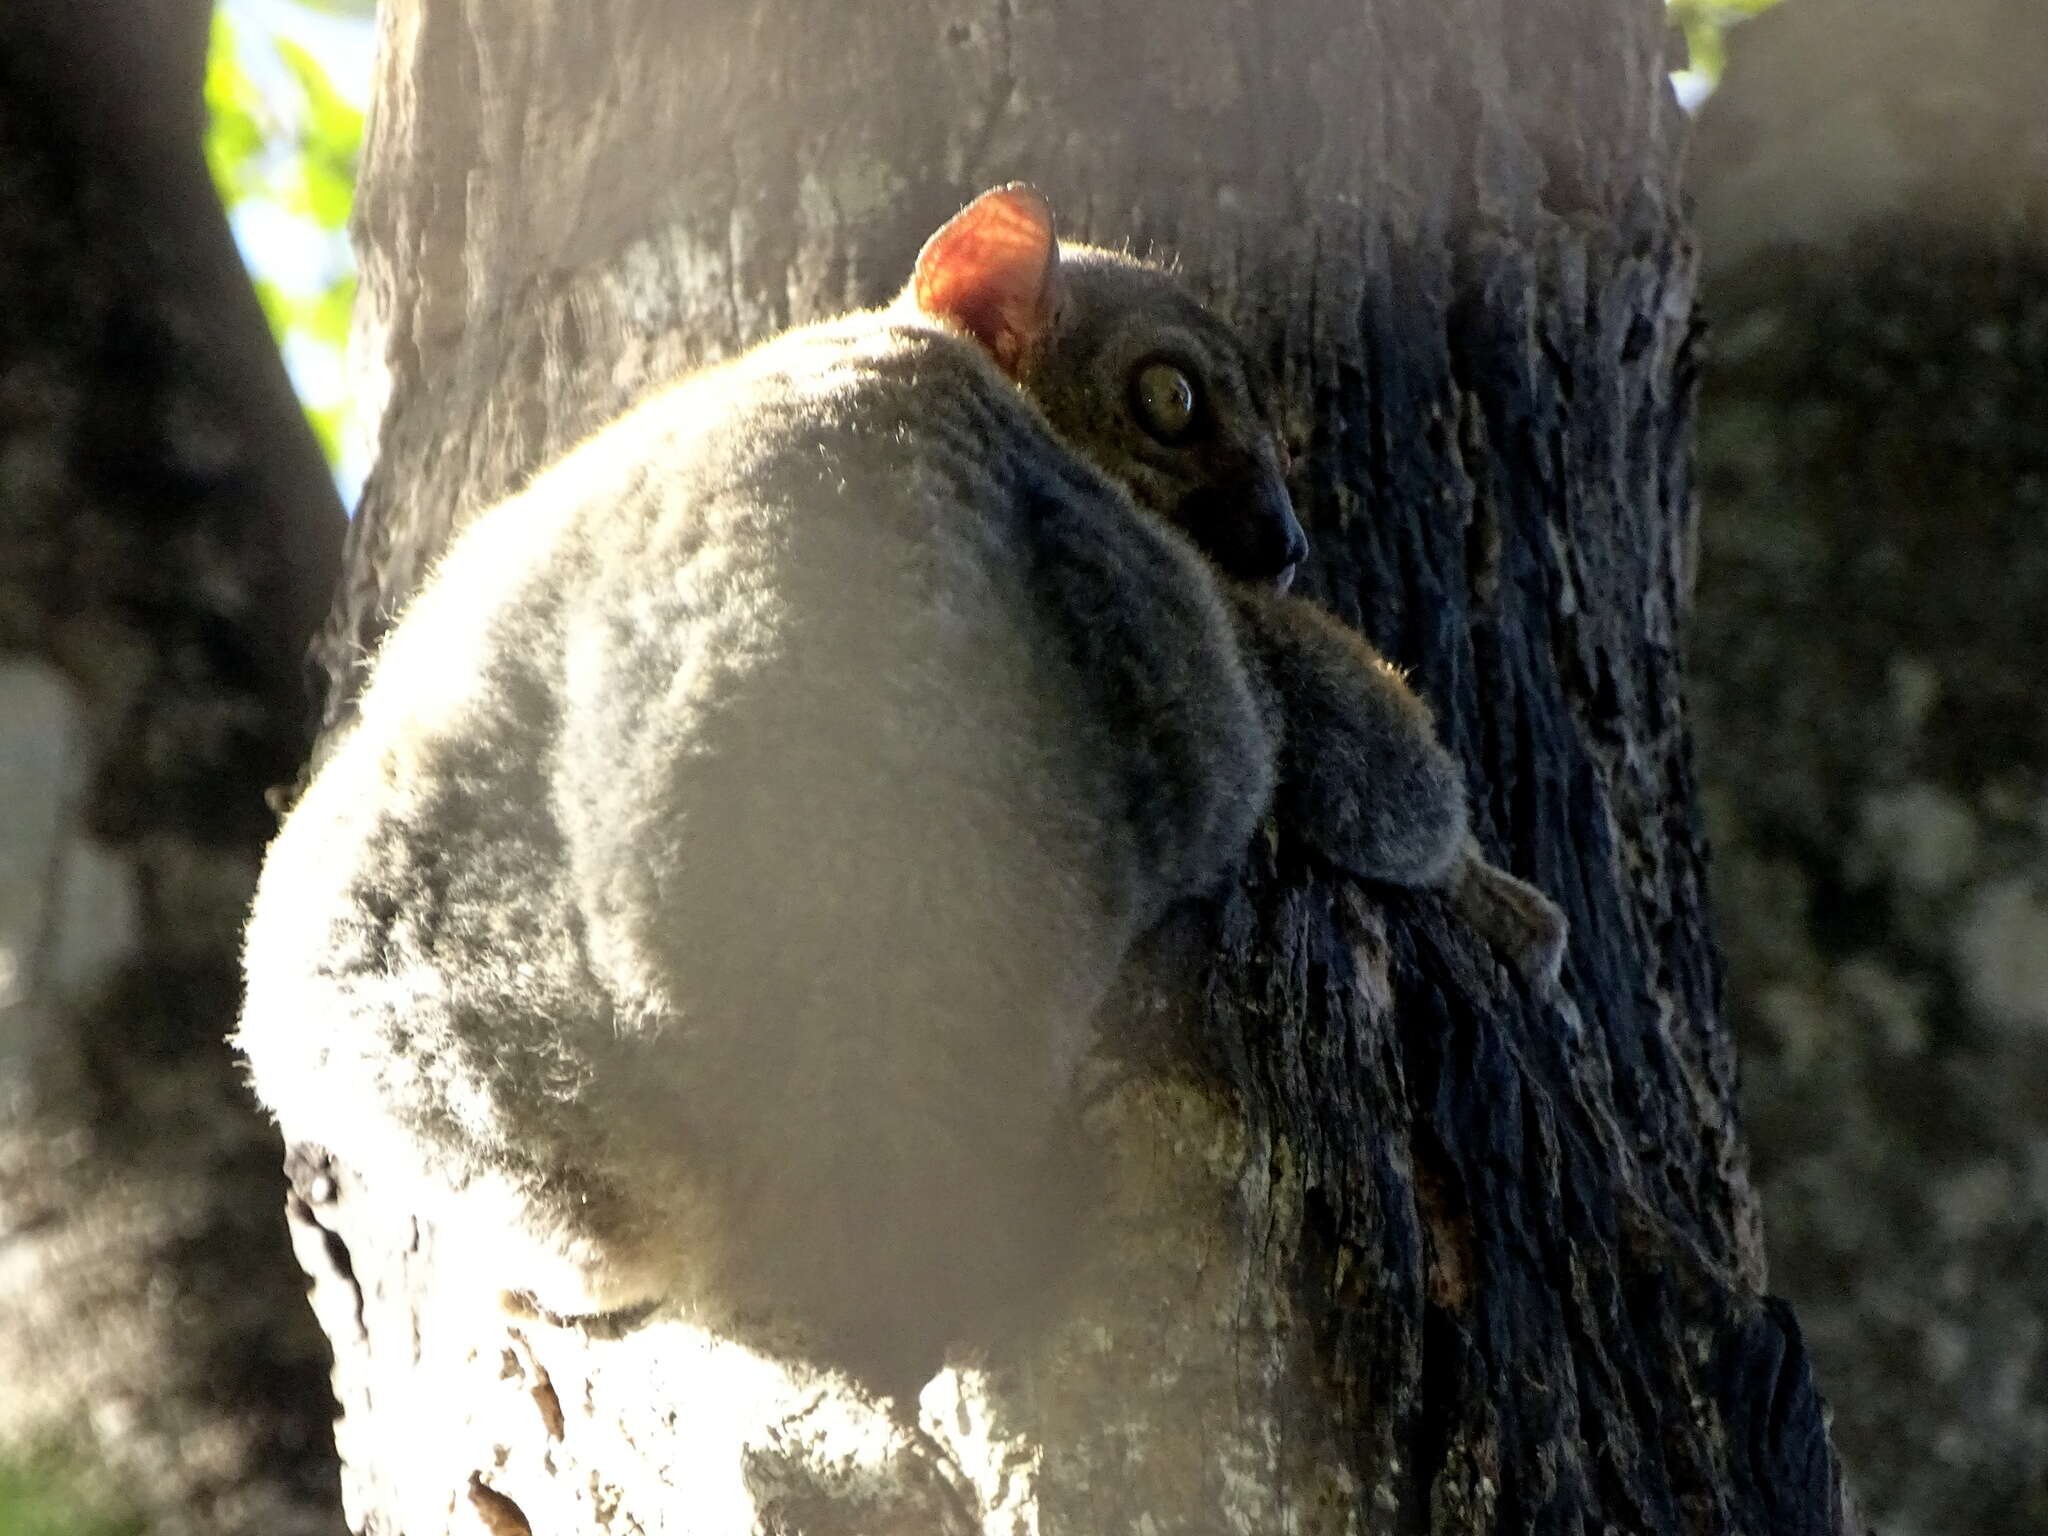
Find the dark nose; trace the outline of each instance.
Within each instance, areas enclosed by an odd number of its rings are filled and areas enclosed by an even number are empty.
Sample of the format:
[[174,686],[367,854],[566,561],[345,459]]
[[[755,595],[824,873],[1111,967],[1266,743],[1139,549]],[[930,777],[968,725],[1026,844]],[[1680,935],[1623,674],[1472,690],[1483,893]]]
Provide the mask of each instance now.
[[1308,540],[1294,513],[1284,482],[1275,474],[1263,474],[1199,488],[1182,499],[1174,521],[1225,572],[1238,580],[1286,586],[1309,551]]

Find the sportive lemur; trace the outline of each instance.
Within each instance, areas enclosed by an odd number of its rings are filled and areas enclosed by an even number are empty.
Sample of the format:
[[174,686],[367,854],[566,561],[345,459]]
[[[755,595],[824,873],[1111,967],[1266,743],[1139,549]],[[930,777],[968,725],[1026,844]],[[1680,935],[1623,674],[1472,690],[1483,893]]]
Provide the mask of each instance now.
[[1155,266],[1057,240],[1044,198],[1018,185],[986,193],[934,234],[895,304],[791,332],[652,396],[469,526],[385,640],[354,724],[322,765],[269,851],[249,930],[241,1049],[288,1138],[319,1143],[447,1226],[497,1284],[567,1315],[667,1299],[716,1327],[790,1327],[825,1359],[880,1366],[928,1355],[1044,1260],[1067,1198],[1060,1159],[1096,1008],[1133,943],[1174,903],[1224,882],[1267,813],[1340,871],[1368,879],[1444,888],[1535,977],[1554,975],[1564,924],[1540,893],[1483,863],[1467,835],[1462,776],[1401,676],[1355,634],[1280,588],[1307,548],[1287,497],[1271,384],[1236,337]]

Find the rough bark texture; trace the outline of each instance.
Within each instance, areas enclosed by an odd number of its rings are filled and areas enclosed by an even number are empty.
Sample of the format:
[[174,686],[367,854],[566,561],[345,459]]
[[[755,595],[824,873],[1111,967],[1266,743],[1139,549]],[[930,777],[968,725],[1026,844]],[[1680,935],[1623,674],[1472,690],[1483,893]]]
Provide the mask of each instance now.
[[2039,95],[2048,70],[2048,12],[2035,3],[1799,0],[1736,32],[1725,85],[1705,110],[1695,169],[1716,344],[1703,411],[1704,565],[1694,659],[1719,906],[1776,1283],[1800,1305],[1858,1491],[1890,1536],[2048,1530],[2048,1161],[2048,721],[2041,704],[2048,647],[2048,158]]
[[164,1533],[332,1532],[339,1526],[323,1343],[303,1315],[303,1287],[275,1210],[276,1139],[250,1101],[225,1042],[239,998],[239,934],[260,851],[274,826],[262,790],[294,775],[312,720],[300,657],[337,572],[342,519],[329,476],[293,397],[200,159],[200,86],[207,4],[11,0],[0,12],[0,1257],[0,1460],[58,1448]]
[[361,1528],[418,1535],[462,1516],[497,1530],[1284,1532],[1421,1531],[1840,1532],[1848,1519],[1797,1326],[1765,1297],[1706,914],[1677,656],[1690,579],[1691,257],[1673,191],[1678,149],[1655,0],[1384,0],[1371,6],[829,7],[776,3],[459,6],[393,0],[360,208],[364,355],[382,436],[329,649],[347,690],[362,650],[458,521],[663,376],[795,322],[881,299],[903,279],[920,237],[980,186],[1022,175],[1048,190],[1073,235],[1161,247],[1267,349],[1286,387],[1317,593],[1413,668],[1470,771],[1481,831],[1500,857],[1560,900],[1575,925],[1565,1001],[1545,1007],[1516,989],[1434,898],[1331,886],[1276,827],[1239,893],[1162,933],[1105,1019],[1089,1117],[1110,1189],[1058,1322],[932,1382],[914,1427],[839,1383],[702,1338],[663,1314],[607,1336],[476,1314],[441,1289],[432,1233],[309,1148],[299,1154],[294,1220],[338,1357],[346,1493]]

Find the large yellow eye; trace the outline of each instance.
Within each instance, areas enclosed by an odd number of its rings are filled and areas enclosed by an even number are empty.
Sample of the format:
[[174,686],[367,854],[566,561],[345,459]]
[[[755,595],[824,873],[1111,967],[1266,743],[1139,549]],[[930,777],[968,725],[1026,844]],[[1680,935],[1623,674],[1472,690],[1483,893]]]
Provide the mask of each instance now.
[[1155,361],[1140,366],[1133,374],[1131,384],[1132,405],[1141,424],[1152,436],[1165,443],[1175,442],[1186,435],[1195,419],[1196,397],[1194,384],[1185,372],[1170,363]]

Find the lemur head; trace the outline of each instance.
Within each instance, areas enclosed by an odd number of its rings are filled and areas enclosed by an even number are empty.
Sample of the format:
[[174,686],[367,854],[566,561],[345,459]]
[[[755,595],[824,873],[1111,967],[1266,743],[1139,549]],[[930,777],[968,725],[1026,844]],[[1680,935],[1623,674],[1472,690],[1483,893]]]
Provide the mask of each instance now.
[[905,300],[923,314],[969,333],[1035,401],[1058,432],[1147,507],[1178,527],[1227,574],[1243,580],[1288,584],[1309,549],[1286,488],[1287,459],[1271,379],[1234,334],[1158,268],[1113,252],[1057,242],[1050,206],[1040,193],[1019,182],[983,193],[937,231],[921,250]]

